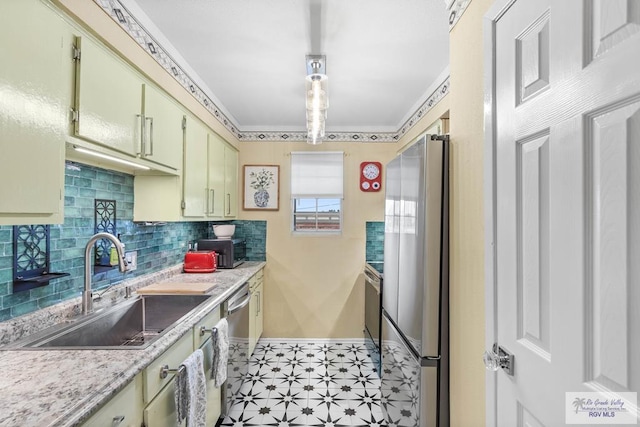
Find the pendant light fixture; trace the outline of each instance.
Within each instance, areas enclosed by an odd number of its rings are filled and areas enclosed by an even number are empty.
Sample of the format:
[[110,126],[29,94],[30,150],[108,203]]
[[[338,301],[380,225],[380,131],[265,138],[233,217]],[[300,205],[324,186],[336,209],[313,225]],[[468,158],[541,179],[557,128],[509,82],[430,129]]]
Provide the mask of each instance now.
[[306,62],[307,73],[306,80],[306,109],[307,131],[307,142],[310,144],[320,144],[325,135],[325,120],[327,116],[328,103],[327,90],[326,59],[324,55],[306,55]]

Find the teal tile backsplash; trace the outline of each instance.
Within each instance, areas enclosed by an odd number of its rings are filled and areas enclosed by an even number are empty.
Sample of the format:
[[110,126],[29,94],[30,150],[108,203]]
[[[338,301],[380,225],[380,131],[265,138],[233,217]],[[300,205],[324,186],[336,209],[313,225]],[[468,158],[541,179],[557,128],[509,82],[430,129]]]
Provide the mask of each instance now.
[[384,257],[384,222],[378,222],[366,222],[366,261],[383,261]]
[[205,222],[180,222],[148,226],[133,222],[133,176],[68,162],[65,177],[65,224],[51,226],[51,271],[71,273],[69,277],[53,280],[46,286],[13,294],[12,230],[12,226],[0,226],[0,321],[5,320],[43,308],[80,295],[83,285],[84,249],[87,241],[94,233],[94,199],[113,199],[117,201],[116,226],[127,251],[138,250],[138,269],[123,276],[117,269],[94,275],[93,289],[100,289],[124,279],[149,273],[180,263],[186,250],[186,241],[208,237],[209,224]]
[[[267,221],[255,220],[234,220],[229,223],[236,225],[236,227],[233,238],[246,239],[246,257],[248,261],[266,261],[266,251]],[[212,227],[209,228],[209,238],[213,239],[215,236],[213,233]],[[230,222],[213,222],[210,224],[219,224],[228,223]]]
[[266,239],[267,221],[244,221],[235,221],[232,223],[236,224],[236,231],[235,236],[246,239],[246,245],[247,251],[246,256],[248,261],[266,261]]

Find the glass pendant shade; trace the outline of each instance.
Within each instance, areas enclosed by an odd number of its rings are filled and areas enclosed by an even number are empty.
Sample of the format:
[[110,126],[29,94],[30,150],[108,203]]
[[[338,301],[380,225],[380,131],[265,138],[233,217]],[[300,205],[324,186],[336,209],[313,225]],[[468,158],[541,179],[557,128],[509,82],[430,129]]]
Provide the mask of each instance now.
[[306,55],[306,67],[307,71],[306,80],[306,94],[305,98],[306,102],[307,142],[311,144],[320,144],[325,135],[325,123],[327,115],[327,110],[329,106],[327,92],[327,87],[328,79],[326,73],[326,57],[323,55]]
[[328,103],[327,90],[327,83],[328,79],[326,75],[320,74],[311,74],[306,77],[306,109],[307,127],[308,133],[307,142],[311,144],[320,144],[325,134],[325,121],[327,114]]

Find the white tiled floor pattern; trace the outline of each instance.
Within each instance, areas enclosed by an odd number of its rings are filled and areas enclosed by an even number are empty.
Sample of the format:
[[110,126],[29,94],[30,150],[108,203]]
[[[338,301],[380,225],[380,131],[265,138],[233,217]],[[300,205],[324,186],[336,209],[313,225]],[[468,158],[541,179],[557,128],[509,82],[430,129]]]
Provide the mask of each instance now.
[[325,427],[364,426],[377,427],[382,426],[382,411],[380,405],[380,381],[364,344],[356,342],[305,342],[299,341],[285,342],[261,340],[257,345],[250,362],[249,371],[222,426],[274,426],[281,427],[294,426]]

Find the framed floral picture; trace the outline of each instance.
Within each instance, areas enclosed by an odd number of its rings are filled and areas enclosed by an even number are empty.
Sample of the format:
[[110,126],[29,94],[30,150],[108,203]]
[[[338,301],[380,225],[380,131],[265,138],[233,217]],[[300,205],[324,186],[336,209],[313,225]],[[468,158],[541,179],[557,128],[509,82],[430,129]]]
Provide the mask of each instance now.
[[245,165],[243,173],[244,178],[243,193],[243,210],[279,210],[279,165]]

